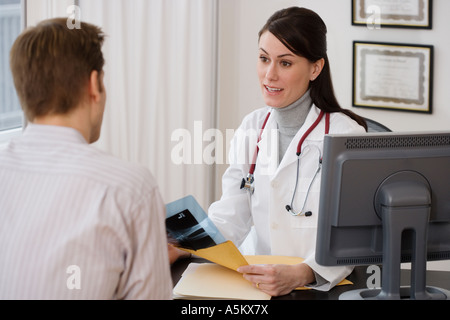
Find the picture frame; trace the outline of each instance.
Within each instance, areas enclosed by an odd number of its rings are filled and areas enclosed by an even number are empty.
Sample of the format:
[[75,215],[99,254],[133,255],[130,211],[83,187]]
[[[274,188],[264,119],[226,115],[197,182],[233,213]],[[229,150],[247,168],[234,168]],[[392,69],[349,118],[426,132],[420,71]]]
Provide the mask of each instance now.
[[387,27],[398,28],[432,29],[432,11],[433,5],[432,0],[352,0],[352,25],[357,26],[365,26],[370,29]]
[[433,67],[434,47],[430,45],[419,45],[353,41],[353,75],[352,106],[357,107],[425,113],[432,114],[433,90]]

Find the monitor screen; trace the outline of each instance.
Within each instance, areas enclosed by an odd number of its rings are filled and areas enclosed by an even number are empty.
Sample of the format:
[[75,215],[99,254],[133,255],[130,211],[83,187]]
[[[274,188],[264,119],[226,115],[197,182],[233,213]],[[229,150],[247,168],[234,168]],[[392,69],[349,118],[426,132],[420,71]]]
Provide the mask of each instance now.
[[[399,259],[403,262],[410,262],[416,253],[417,243],[424,244],[426,248],[425,261],[450,259],[450,132],[424,133],[390,133],[370,133],[362,135],[326,135],[324,142],[324,151],[318,223],[316,258],[318,263],[326,266],[349,265],[370,265],[383,263],[383,254],[390,250],[395,254],[391,238],[387,238],[388,232],[395,236],[399,234]],[[410,227],[405,223],[410,220],[425,230],[426,241],[421,241],[415,227]],[[414,220],[414,210],[426,213],[426,220]],[[386,214],[391,218],[400,217],[398,222],[387,222]]]

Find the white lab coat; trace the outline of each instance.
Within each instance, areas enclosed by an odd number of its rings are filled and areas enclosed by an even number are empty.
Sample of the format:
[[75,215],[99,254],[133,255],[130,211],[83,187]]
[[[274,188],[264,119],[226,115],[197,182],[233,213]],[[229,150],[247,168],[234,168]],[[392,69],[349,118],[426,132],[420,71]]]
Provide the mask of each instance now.
[[[295,256],[305,258],[305,262],[323,279],[315,288],[319,290],[328,291],[353,271],[351,267],[326,267],[318,265],[315,260],[315,252],[320,184],[320,172],[312,183],[304,211],[312,211],[312,217],[292,216],[285,208],[291,201],[295,186],[297,167],[297,146],[300,139],[316,120],[321,110],[313,105],[304,123],[292,141],[280,163],[278,152],[278,135],[277,124],[274,117],[270,117],[262,134],[259,144],[259,152],[256,165],[254,186],[255,190],[252,196],[245,190],[240,189],[242,178],[247,176],[256,144],[256,136],[271,108],[267,107],[256,110],[246,116],[231,143],[229,158],[230,164],[222,179],[222,198],[211,205],[207,214],[226,238],[240,246],[253,226],[256,234],[255,254]],[[293,206],[297,213],[302,207],[309,187],[318,166],[319,152],[322,153],[325,130],[325,116],[303,143],[298,186]],[[349,117],[341,113],[332,113],[330,119],[330,133],[362,133],[366,131]]]

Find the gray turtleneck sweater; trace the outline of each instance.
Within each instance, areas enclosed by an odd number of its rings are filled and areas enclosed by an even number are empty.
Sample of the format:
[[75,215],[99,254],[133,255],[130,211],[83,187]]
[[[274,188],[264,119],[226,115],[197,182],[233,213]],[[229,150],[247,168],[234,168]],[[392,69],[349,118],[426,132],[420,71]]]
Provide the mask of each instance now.
[[279,132],[279,163],[284,156],[284,155],[289,145],[296,134],[304,123],[312,105],[312,100],[310,96],[310,91],[308,90],[302,97],[290,105],[283,108],[274,108],[272,113],[277,123]]

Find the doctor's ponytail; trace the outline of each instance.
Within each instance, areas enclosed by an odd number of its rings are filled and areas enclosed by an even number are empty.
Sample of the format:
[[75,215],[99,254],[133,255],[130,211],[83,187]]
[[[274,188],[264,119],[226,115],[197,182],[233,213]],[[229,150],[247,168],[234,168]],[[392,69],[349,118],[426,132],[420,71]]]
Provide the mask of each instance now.
[[339,104],[335,96],[331,77],[331,73],[327,51],[327,27],[319,15],[309,9],[296,7],[292,7],[275,12],[269,19],[259,33],[259,38],[264,32],[268,31],[280,40],[290,51],[299,56],[306,58],[311,62],[315,62],[323,58],[325,63],[321,73],[315,80],[310,82],[310,93],[313,103],[320,109],[328,113],[341,112],[347,115],[367,130],[367,125],[364,119],[353,112],[342,108]]

